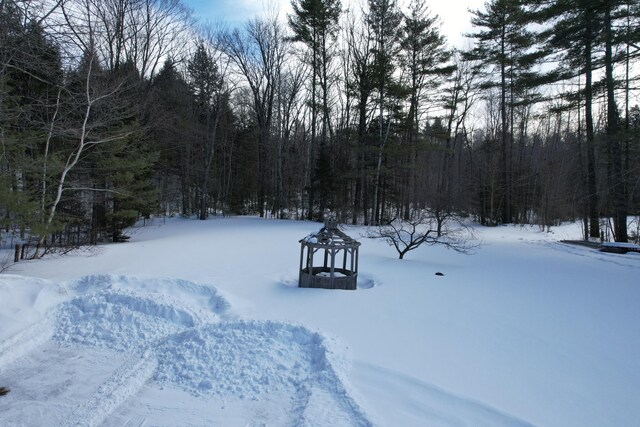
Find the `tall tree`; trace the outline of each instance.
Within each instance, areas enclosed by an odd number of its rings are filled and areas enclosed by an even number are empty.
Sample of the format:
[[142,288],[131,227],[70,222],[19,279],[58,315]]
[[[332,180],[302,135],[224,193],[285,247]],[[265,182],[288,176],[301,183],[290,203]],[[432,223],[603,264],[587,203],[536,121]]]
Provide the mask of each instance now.
[[616,84],[614,76],[614,45],[616,44],[613,21],[616,13],[626,11],[620,8],[627,2],[617,0],[604,1],[603,8],[603,24],[605,52],[605,75],[607,99],[607,127],[606,131],[611,160],[611,172],[614,212],[614,239],[619,242],[628,242],[627,224],[628,206],[626,192],[626,176],[623,165],[621,143],[620,139],[621,133],[620,116],[615,94]]
[[416,187],[417,150],[418,148],[417,139],[420,129],[421,107],[424,111],[425,96],[429,92],[439,87],[456,67],[450,63],[451,53],[447,48],[445,37],[440,33],[438,16],[431,16],[423,1],[412,0],[409,6],[409,13],[404,16],[403,36],[401,43],[401,64],[407,80],[407,86],[409,93],[409,108],[407,118],[407,140],[411,149],[410,157],[409,178],[403,182],[405,196],[404,219],[409,220],[412,203],[415,203]]
[[[614,71],[615,66],[629,60],[631,51],[626,55],[615,55],[616,50],[624,50],[638,43],[640,36],[637,32],[629,31],[628,25],[638,12],[637,3],[620,0],[607,0],[570,2],[564,0],[548,4],[539,0],[541,21],[551,23],[546,39],[547,45],[560,52],[556,59],[561,59],[565,67],[559,66],[558,78],[567,78],[579,75],[585,75],[584,95],[587,149],[587,211],[589,219],[589,235],[593,238],[599,238],[601,233],[599,226],[600,206],[596,182],[595,139],[593,104],[598,88],[604,87],[607,102],[606,115],[607,119],[606,132],[606,141],[609,155],[610,183],[607,187],[612,191],[615,240],[626,241],[627,232],[626,228],[627,204],[625,173],[620,137],[621,123],[616,98],[617,83]],[[604,81],[602,85],[594,79],[595,72],[604,68]]]
[[55,119],[62,80],[60,49],[46,33],[40,17],[32,15],[28,2],[5,1],[0,4],[0,181],[4,187],[0,205],[5,206],[0,215],[4,217],[5,226],[19,225],[23,231],[27,226],[37,235],[44,220],[43,210],[47,195],[48,173],[48,147],[51,137],[50,128]]
[[201,154],[200,181],[199,192],[200,196],[199,207],[199,219],[203,220],[208,217],[209,207],[211,170],[214,163],[218,133],[219,123],[226,105],[228,96],[225,90],[225,82],[212,54],[208,50],[203,40],[196,45],[196,51],[187,66],[190,78],[190,85],[195,106],[194,107],[198,122],[203,126],[200,135],[200,150]]
[[235,65],[249,87],[252,98],[252,106],[258,133],[258,184],[259,192],[258,196],[259,212],[262,218],[265,214],[268,191],[271,187],[268,172],[268,157],[275,107],[275,102],[278,89],[279,73],[282,68],[289,50],[289,44],[283,28],[275,17],[264,20],[253,19],[245,25],[244,31],[236,30],[222,34],[221,39],[221,47],[225,53]]
[[148,114],[148,122],[151,129],[151,137],[159,154],[159,158],[156,169],[156,181],[159,187],[159,196],[163,213],[181,213],[186,216],[192,214],[191,187],[193,172],[193,125],[194,115],[193,110],[195,106],[193,101],[192,90],[178,68],[174,60],[168,59],[152,81]]
[[532,102],[536,96],[534,89],[542,83],[539,75],[534,71],[534,67],[543,55],[535,46],[536,37],[528,28],[531,19],[520,0],[491,0],[486,5],[486,10],[473,10],[472,24],[479,30],[468,35],[476,40],[473,50],[468,53],[469,58],[476,60],[483,71],[484,89],[497,88],[499,95],[500,120],[501,168],[501,186],[502,193],[501,202],[502,222],[508,223],[513,221],[512,190],[512,165],[511,152],[513,141],[513,109],[518,104]]
[[[331,130],[329,104],[330,78],[329,73],[331,61],[334,55],[332,47],[336,41],[341,4],[339,0],[294,0],[291,4],[294,12],[287,18],[294,35],[294,40],[304,43],[308,49],[312,75],[311,90],[311,140],[309,164],[309,208],[308,215],[309,219],[313,219],[314,203],[315,175],[314,171],[317,170],[315,163],[315,144],[318,112],[317,87],[320,86],[322,103],[321,107],[322,119],[320,147],[322,151],[326,149],[328,135]],[[320,206],[319,215],[322,220],[323,206]]]
[[550,29],[543,34],[551,52],[560,52],[555,55],[560,61],[558,73],[559,79],[577,75],[585,75],[584,91],[585,129],[587,158],[586,167],[586,214],[589,219],[589,237],[594,238],[600,238],[599,214],[600,210],[596,176],[595,134],[593,113],[594,95],[593,75],[600,61],[596,58],[597,46],[600,39],[596,29],[601,27],[602,22],[595,12],[594,3],[586,0],[575,2],[563,0],[544,5],[538,12],[542,22],[550,23]]
[[366,167],[368,155],[367,149],[369,136],[367,131],[369,102],[374,90],[373,67],[373,38],[370,26],[365,21],[361,22],[351,15],[346,30],[347,46],[351,60],[348,64],[346,90],[350,92],[355,99],[355,107],[358,119],[356,133],[357,140],[355,158],[354,189],[352,215],[352,223],[356,225],[361,214],[365,225],[369,224],[368,206],[369,184]]
[[370,27],[373,38],[373,45],[372,50],[374,57],[372,76],[377,94],[378,116],[378,144],[373,193],[373,203],[371,215],[371,223],[376,225],[380,222],[382,214],[381,199],[381,174],[385,148],[390,135],[391,115],[393,110],[399,103],[399,94],[393,90],[400,88],[394,80],[394,73],[398,65],[396,59],[400,47],[402,16],[395,0],[369,0],[369,10],[367,16],[367,21]]

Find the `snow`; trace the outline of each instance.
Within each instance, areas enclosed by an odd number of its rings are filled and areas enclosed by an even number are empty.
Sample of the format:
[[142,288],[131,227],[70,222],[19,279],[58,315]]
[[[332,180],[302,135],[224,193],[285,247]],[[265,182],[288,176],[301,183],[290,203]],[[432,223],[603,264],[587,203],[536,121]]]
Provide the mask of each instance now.
[[632,243],[614,242],[605,242],[601,245],[605,247],[620,248],[626,248],[631,249],[640,250],[640,246],[636,244]]
[[[170,219],[132,230],[133,236],[128,243],[100,246],[98,250],[18,263],[0,277],[0,385],[12,390],[0,399],[0,425],[23,426],[52,425],[119,425],[198,426],[202,425],[413,426],[634,425],[640,417],[640,319],[640,256],[605,253],[557,242],[580,237],[580,225],[569,224],[544,232],[533,226],[474,227],[481,244],[472,256],[426,245],[408,253],[403,261],[382,241],[365,238],[366,229],[352,226],[346,232],[361,241],[357,291],[298,289],[299,239],[318,228],[319,224],[243,217],[204,221]],[[268,242],[268,248],[250,242]]]
[[[331,277],[331,272],[320,272],[316,274],[317,276],[326,277]],[[337,271],[334,271],[333,276],[336,277],[349,277],[345,274]]]

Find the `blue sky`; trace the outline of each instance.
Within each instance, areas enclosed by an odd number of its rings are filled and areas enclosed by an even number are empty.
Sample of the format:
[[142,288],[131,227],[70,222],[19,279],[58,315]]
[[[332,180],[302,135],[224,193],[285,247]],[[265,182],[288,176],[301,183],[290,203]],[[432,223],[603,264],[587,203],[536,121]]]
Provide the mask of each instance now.
[[[253,17],[262,15],[265,10],[275,9],[280,11],[280,16],[284,19],[286,13],[290,12],[290,0],[183,0],[185,4],[194,11],[194,15],[202,21],[216,22],[223,21],[232,26],[236,26]],[[476,9],[483,8],[484,0],[450,0],[446,1],[438,0],[426,1],[432,13],[439,14],[442,21],[442,31],[448,38],[451,43],[463,48],[465,41],[460,35],[471,30],[469,22],[471,15],[467,12],[468,8]],[[342,0],[344,9],[349,4],[355,5],[364,0]],[[399,0],[400,5],[408,0]]]

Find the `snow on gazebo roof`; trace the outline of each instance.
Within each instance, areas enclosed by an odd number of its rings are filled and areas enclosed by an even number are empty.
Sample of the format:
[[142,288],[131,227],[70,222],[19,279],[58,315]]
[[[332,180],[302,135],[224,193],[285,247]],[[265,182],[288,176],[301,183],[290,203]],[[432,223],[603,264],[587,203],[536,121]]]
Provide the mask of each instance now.
[[313,247],[355,247],[360,246],[360,242],[359,242],[347,235],[338,228],[337,221],[334,219],[329,219],[325,221],[325,225],[318,232],[310,234],[299,241],[300,243],[304,243]]

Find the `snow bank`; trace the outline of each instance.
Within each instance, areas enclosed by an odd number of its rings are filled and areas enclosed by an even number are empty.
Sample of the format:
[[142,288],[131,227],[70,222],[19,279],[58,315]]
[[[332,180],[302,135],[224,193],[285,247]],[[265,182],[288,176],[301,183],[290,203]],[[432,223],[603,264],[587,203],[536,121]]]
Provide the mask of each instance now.
[[193,317],[186,311],[161,302],[153,301],[139,296],[132,292],[107,290],[94,295],[78,297],[65,304],[60,310],[54,339],[64,342],[69,342],[124,351],[140,350],[164,337],[181,331],[195,325]]
[[187,331],[172,337],[160,345],[158,352],[160,356],[158,373],[156,379],[161,383],[169,382],[180,385],[197,394],[214,394],[255,399],[264,394],[281,391],[294,391],[304,386],[316,372],[327,371],[326,351],[322,337],[299,326],[272,322],[258,322],[244,321],[209,325]]
[[281,400],[292,402],[292,413],[297,413],[296,425],[327,425],[341,419],[345,421],[345,425],[371,425],[370,421],[344,384],[348,367],[346,350],[333,339],[299,325],[268,321],[239,321],[212,324],[192,329],[170,337],[158,347],[159,366],[155,379],[159,384],[177,386],[194,394],[236,399],[262,400],[274,395],[289,396]]
[[[207,396],[230,401],[256,401],[268,411],[273,412],[272,408],[287,408],[289,424],[302,425],[328,424],[334,419],[344,420],[346,425],[370,425],[369,420],[343,384],[348,365],[345,347],[339,346],[335,340],[296,324],[267,321],[237,321],[228,313],[230,304],[212,287],[181,280],[148,279],[109,275],[93,275],[57,285],[59,293],[65,294],[67,298],[40,321],[0,343],[0,365],[10,368],[3,373],[8,378],[20,377],[33,366],[41,366],[40,355],[46,352],[54,361],[49,381],[58,390],[82,390],[79,396],[69,393],[48,396],[42,411],[25,419],[27,423],[40,424],[47,416],[46,406],[52,411],[52,417],[66,426],[97,426],[108,421],[116,409],[139,394],[145,386],[182,389],[196,396]],[[12,396],[17,398],[5,414],[4,421],[16,422],[24,410],[24,398],[33,392],[28,383],[13,388]],[[111,360],[93,372],[83,364],[79,378],[73,378],[64,366],[76,366],[76,359],[86,353],[97,359]]]
[[43,319],[55,306],[69,297],[58,284],[46,280],[7,274],[2,273],[0,277],[0,326],[0,341],[8,338]]
[[[68,284],[67,288],[76,292],[89,292],[89,294],[78,296],[60,306],[57,312],[56,330],[53,338],[58,341],[112,349],[122,351],[141,351],[168,336],[205,323],[216,321],[216,312],[224,312],[228,304],[216,292],[214,288],[183,281],[157,280],[145,280],[120,276],[101,275],[85,277]],[[203,304],[192,303],[197,299],[204,300]],[[167,292],[170,286],[172,292]]]

